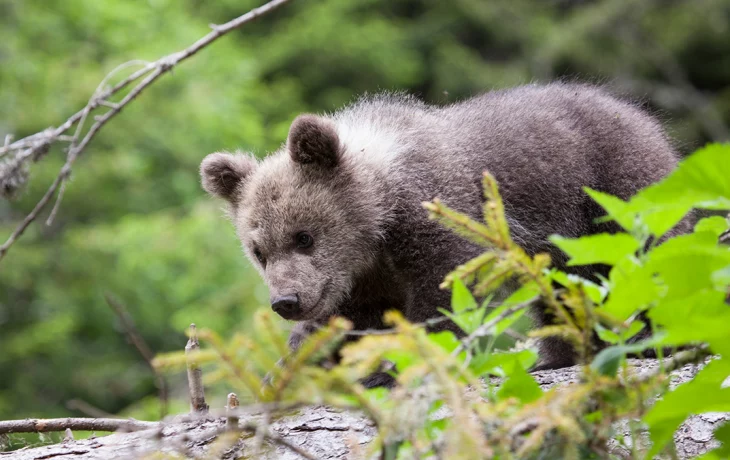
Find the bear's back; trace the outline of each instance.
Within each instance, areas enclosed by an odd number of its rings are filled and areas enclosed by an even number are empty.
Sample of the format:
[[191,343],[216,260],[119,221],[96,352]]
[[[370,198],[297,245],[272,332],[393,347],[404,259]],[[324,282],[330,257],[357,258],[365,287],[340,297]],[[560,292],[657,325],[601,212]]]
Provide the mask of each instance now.
[[413,228],[424,225],[423,234],[433,234],[433,228],[428,224],[420,203],[437,197],[453,208],[477,218],[481,217],[481,173],[488,170],[497,179],[515,239],[530,252],[550,251],[558,264],[562,255],[546,240],[551,233],[571,237],[605,230],[616,231],[616,226],[597,227],[593,222],[604,213],[582,190],[586,186],[626,199],[642,188],[663,178],[676,166],[677,158],[658,122],[634,105],[616,98],[600,87],[575,84],[553,83],[546,85],[530,85],[491,92],[457,103],[441,107],[427,105],[409,96],[386,94],[364,99],[335,115],[343,144],[355,164],[360,162],[378,166],[391,181],[393,194],[398,196],[402,207],[399,218]]

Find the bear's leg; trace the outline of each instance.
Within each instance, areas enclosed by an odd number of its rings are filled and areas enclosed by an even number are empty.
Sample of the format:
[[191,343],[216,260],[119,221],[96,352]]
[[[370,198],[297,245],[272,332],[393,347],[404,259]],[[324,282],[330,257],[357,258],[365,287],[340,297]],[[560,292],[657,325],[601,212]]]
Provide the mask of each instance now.
[[540,340],[539,345],[539,360],[537,365],[530,369],[530,372],[537,371],[563,368],[572,366],[576,364],[576,354],[573,346],[564,340],[558,337],[547,337]]
[[[557,369],[571,366],[576,364],[576,353],[572,345],[560,337],[553,336],[540,339],[539,344],[539,360],[537,364],[531,371]],[[555,316],[549,311],[547,305],[540,299],[532,308],[532,312],[537,326],[542,327],[555,324]]]

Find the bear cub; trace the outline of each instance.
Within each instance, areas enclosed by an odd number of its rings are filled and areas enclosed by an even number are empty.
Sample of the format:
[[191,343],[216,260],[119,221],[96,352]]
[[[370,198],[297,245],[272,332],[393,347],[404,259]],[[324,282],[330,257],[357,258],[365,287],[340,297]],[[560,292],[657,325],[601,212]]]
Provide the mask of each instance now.
[[[399,309],[410,321],[419,322],[440,315],[437,308],[450,306],[450,294],[439,289],[439,284],[450,270],[484,251],[427,218],[421,203],[437,197],[456,210],[481,220],[482,199],[481,173],[488,170],[498,181],[513,239],[530,254],[548,252],[557,268],[591,278],[606,273],[606,267],[566,267],[566,256],[547,241],[550,234],[572,237],[619,229],[615,224],[594,222],[605,213],[581,190],[585,186],[626,199],[642,188],[665,177],[677,165],[677,157],[659,123],[634,105],[617,99],[600,87],[562,83],[554,83],[494,91],[447,106],[430,106],[410,96],[388,94],[365,98],[331,115],[301,115],[293,121],[285,145],[261,161],[248,154],[212,153],[200,164],[204,190],[227,201],[229,214],[245,251],[269,287],[272,309],[286,319],[297,321],[289,343],[295,349],[304,337],[334,314],[351,319],[355,329],[383,328],[382,315],[388,309]],[[554,337],[540,342],[540,368],[557,368],[574,364],[575,354],[568,344]],[[539,326],[551,322],[551,317],[537,305],[532,313]],[[439,327],[459,332],[455,325],[446,321]],[[688,230],[683,222],[672,233]]]

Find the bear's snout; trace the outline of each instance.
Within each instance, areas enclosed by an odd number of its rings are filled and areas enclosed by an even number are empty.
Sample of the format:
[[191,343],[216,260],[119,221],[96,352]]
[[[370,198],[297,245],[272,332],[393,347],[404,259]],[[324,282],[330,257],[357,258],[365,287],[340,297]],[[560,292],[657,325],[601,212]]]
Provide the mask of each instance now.
[[272,309],[286,320],[297,318],[301,313],[301,309],[298,294],[291,294],[289,295],[284,295],[276,297],[271,300]]

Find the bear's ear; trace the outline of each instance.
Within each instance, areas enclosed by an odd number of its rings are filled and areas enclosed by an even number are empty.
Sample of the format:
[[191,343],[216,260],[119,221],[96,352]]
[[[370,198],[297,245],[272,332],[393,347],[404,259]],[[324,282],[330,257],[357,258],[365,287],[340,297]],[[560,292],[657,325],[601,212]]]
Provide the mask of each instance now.
[[250,156],[238,153],[234,154],[217,152],[207,155],[202,162],[200,169],[202,186],[209,194],[224,198],[231,202],[236,202],[236,197],[235,193],[238,187],[257,167],[257,163],[255,159]]
[[339,160],[340,150],[340,142],[333,122],[327,119],[315,115],[305,114],[297,117],[293,122],[290,129],[287,142],[287,147],[293,161],[302,164],[313,163],[328,168],[336,166]]

